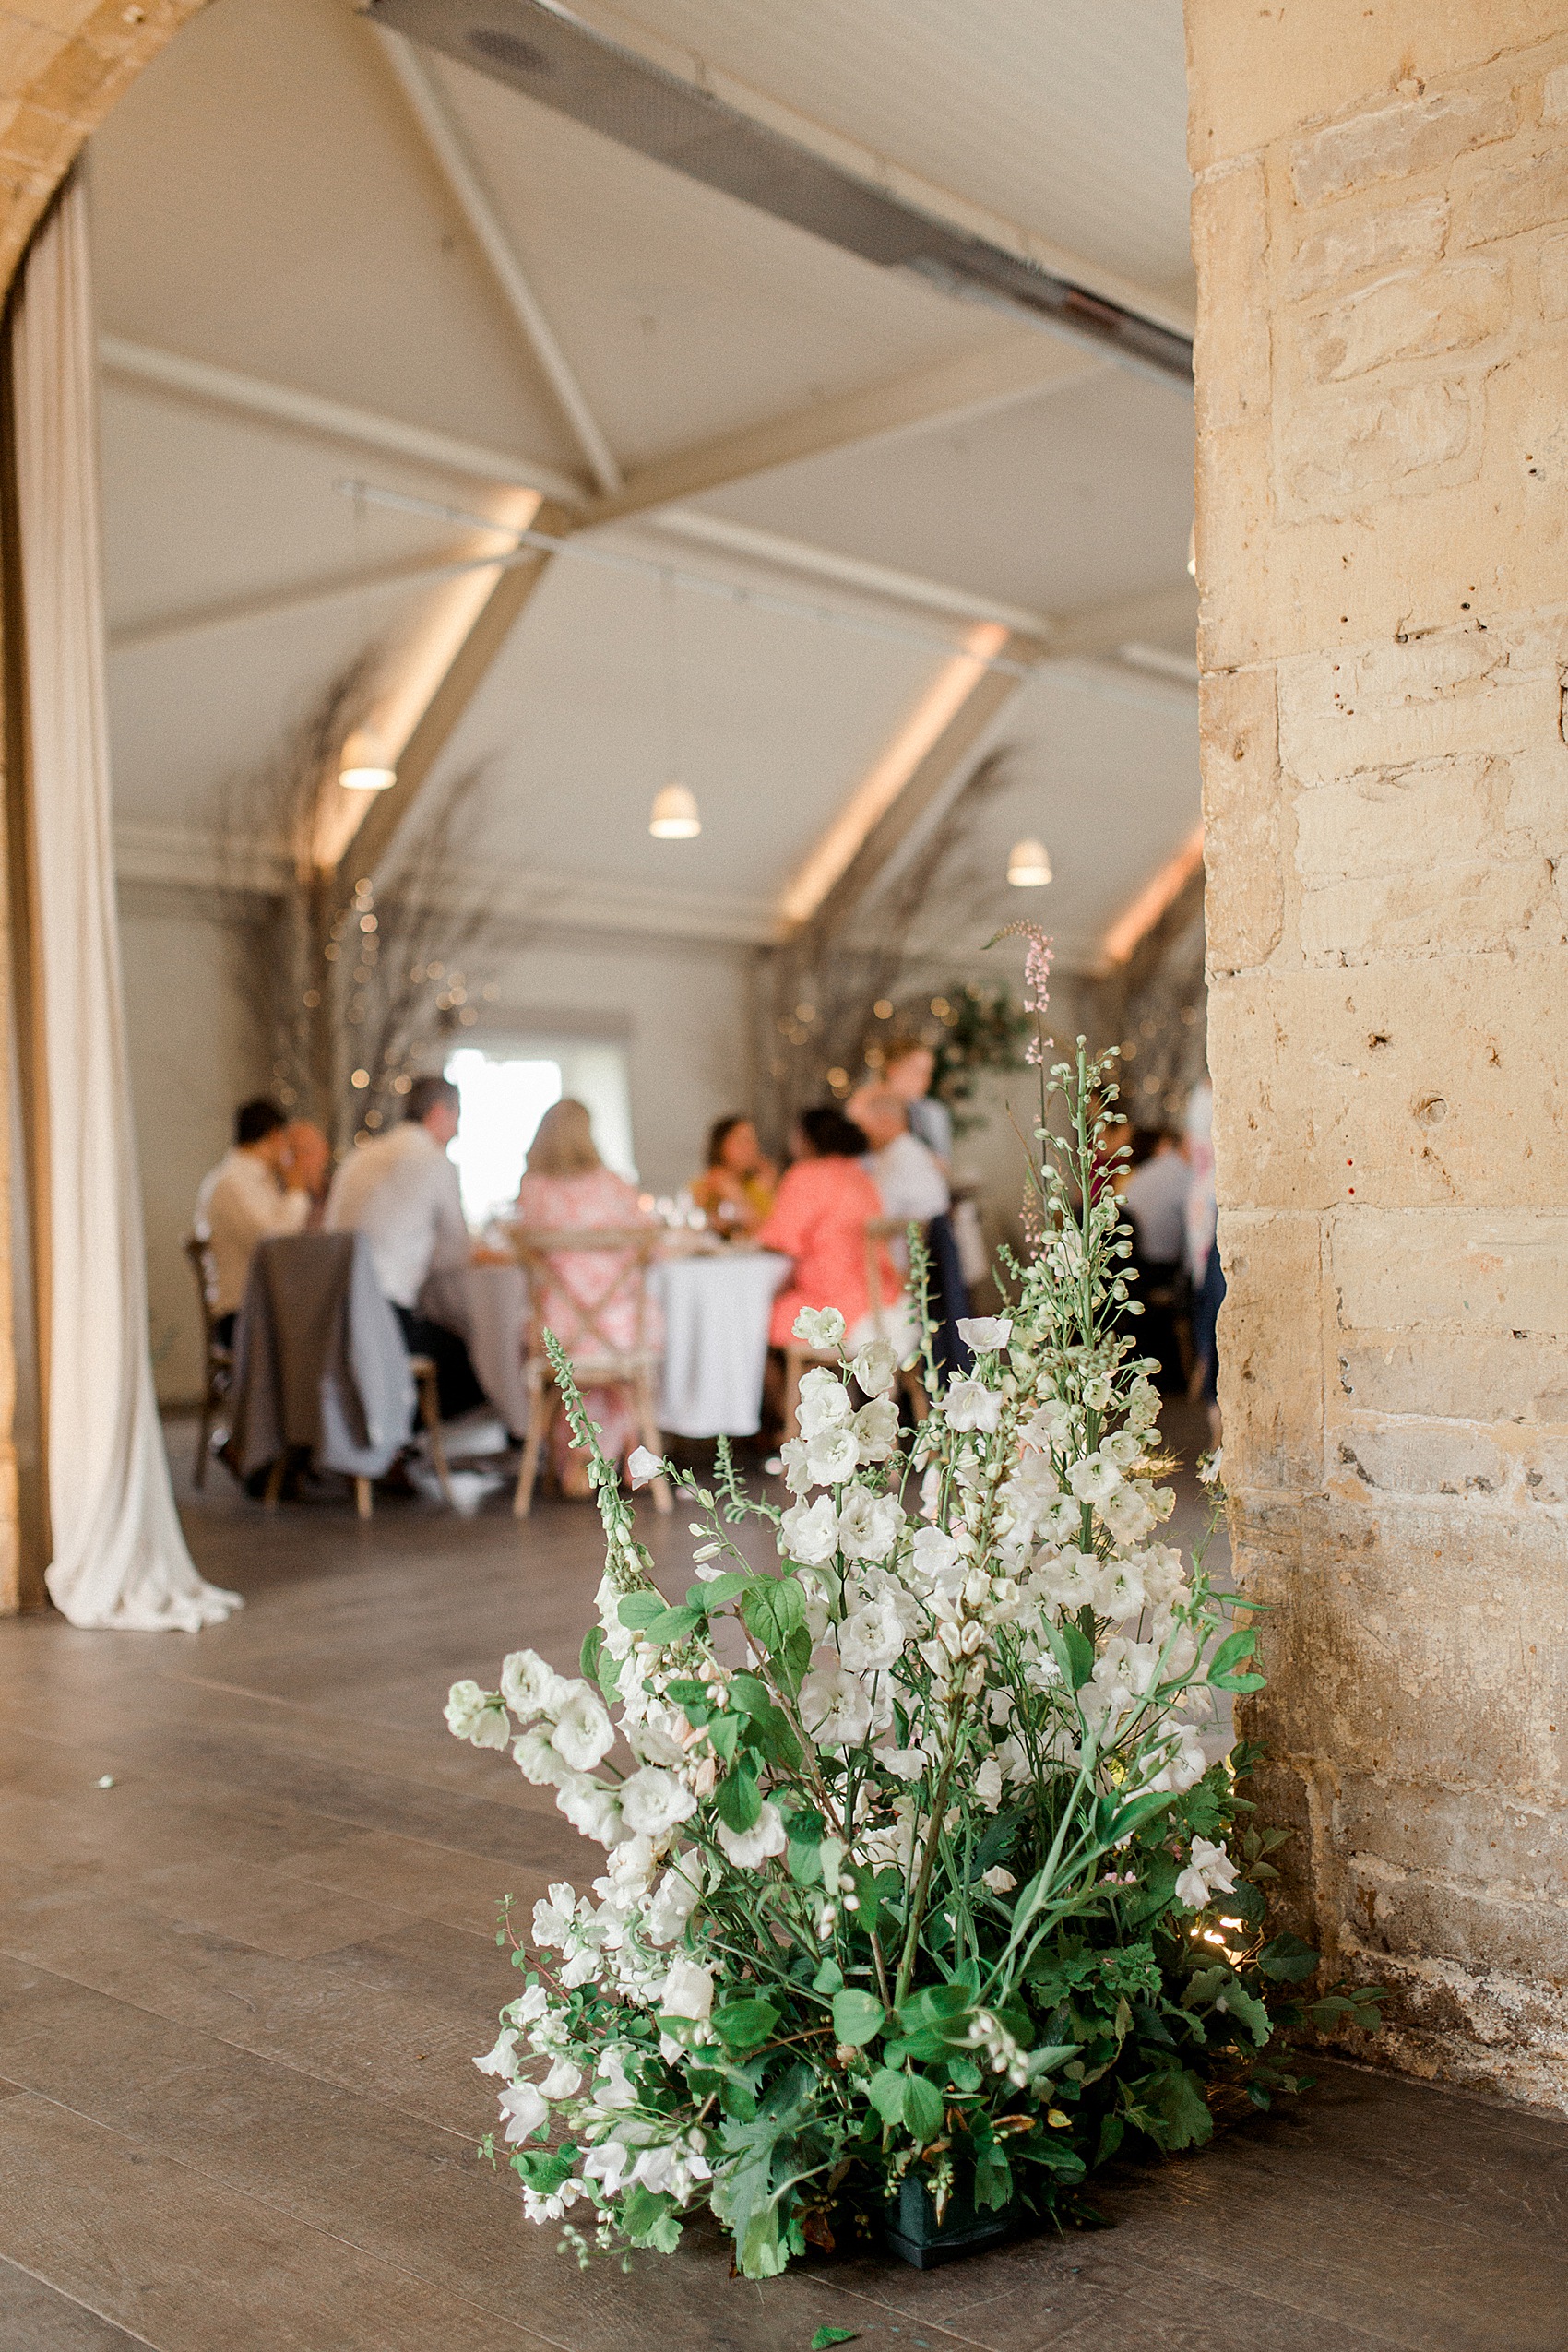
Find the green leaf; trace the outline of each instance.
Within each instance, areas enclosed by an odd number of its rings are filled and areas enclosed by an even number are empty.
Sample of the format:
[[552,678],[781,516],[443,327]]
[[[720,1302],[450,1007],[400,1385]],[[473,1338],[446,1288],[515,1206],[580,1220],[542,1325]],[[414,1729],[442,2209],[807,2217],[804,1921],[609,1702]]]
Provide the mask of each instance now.
[[903,2120],[912,2136],[923,2144],[936,2137],[942,2127],[944,2110],[941,2095],[936,2086],[922,2075],[912,2073],[904,2078],[902,2107]]
[[1315,1949],[1294,1934],[1283,1933],[1267,1942],[1258,1954],[1256,1965],[1266,1977],[1281,1982],[1301,1982],[1312,1978],[1317,1966],[1320,1956]]
[[759,1997],[727,2003],[713,2012],[711,2020],[714,2029],[728,2048],[738,2055],[742,2055],[766,2042],[778,2020],[779,2011],[773,2002]]
[[885,2124],[893,2125],[902,2121],[905,2085],[908,2078],[901,2073],[884,2066],[872,2076],[867,2093],[870,2102]]
[[715,1806],[721,1821],[738,1835],[754,1826],[760,1813],[762,1800],[758,1782],[752,1773],[742,1769],[731,1772],[719,1784],[715,1798]]
[[1213,2124],[1199,2078],[1188,2070],[1171,2067],[1146,2079],[1140,2087],[1146,2114],[1143,2126],[1157,2145],[1169,2152],[1200,2144],[1212,2136]]
[[798,1582],[792,1576],[774,1577],[764,1575],[755,1578],[742,1600],[742,1612],[746,1627],[760,1646],[770,1652],[782,1651],[794,1633],[804,1625],[805,1598]]
[[859,2331],[851,2330],[825,2324],[819,2327],[811,2338],[810,2352],[828,2352],[828,2347],[844,2343],[859,2340]]
[[767,1715],[773,1705],[772,1695],[765,1682],[756,1675],[747,1672],[738,1672],[731,1678],[727,1690],[729,1705],[743,1715]]
[[1246,1990],[1238,1978],[1233,1977],[1221,1990],[1216,2005],[1232,2017],[1250,2033],[1255,2045],[1261,2049],[1270,2038],[1272,2025],[1265,2004]]
[[831,1995],[841,1990],[844,1982],[842,1971],[836,1961],[828,1957],[821,1963],[812,1980],[812,1989],[819,1994]]
[[663,2252],[673,2252],[680,2243],[681,2223],[671,2198],[666,2193],[654,2194],[640,2185],[628,2192],[621,2203],[617,2218],[633,2245],[647,2246]]
[[732,1763],[738,1749],[741,1731],[741,1720],[734,1713],[716,1713],[706,1727],[709,1740],[717,1754],[727,1763]]
[[1084,1686],[1091,1677],[1096,1660],[1094,1645],[1075,1622],[1069,1621],[1062,1628],[1063,1640],[1067,1658],[1067,1678],[1072,1688],[1075,1691]]
[[726,1572],[703,1583],[695,1584],[688,1591],[685,1598],[689,1605],[707,1610],[712,1610],[723,1606],[742,1594],[754,1579],[749,1572]]
[[684,1605],[667,1608],[646,1623],[642,1629],[645,1639],[663,1646],[671,1646],[685,1640],[703,1621],[703,1610]]
[[885,2019],[885,2012],[880,2001],[867,1991],[851,1988],[837,1992],[832,2004],[833,2024],[837,2043],[861,2049],[871,2041],[882,2028]]
[[1210,1680],[1217,1673],[1225,1673],[1233,1669],[1244,1659],[1255,1655],[1257,1636],[1255,1631],[1250,1629],[1233,1633],[1218,1645],[1210,1661]]
[[1155,1791],[1143,1794],[1113,1812],[1108,1842],[1113,1845],[1136,1833],[1146,1823],[1170,1809],[1174,1800],[1170,1793]]
[[584,1678],[594,1683],[598,1682],[600,1657],[604,1646],[605,1635],[601,1626],[595,1624],[589,1628],[584,1637],[579,1653],[579,1671]]
[[1266,1677],[1261,1673],[1246,1673],[1234,1672],[1219,1674],[1211,1673],[1208,1679],[1209,1687],[1237,1693],[1248,1693],[1266,1687]]
[[993,2141],[977,2150],[974,2180],[974,2202],[977,2207],[1000,2211],[1005,2207],[1012,2194],[1013,2180],[1010,2164],[1002,2145]]
[[655,1618],[663,1613],[668,1605],[661,1595],[654,1591],[639,1591],[627,1596],[619,1602],[617,1613],[620,1623],[630,1630],[639,1631]]

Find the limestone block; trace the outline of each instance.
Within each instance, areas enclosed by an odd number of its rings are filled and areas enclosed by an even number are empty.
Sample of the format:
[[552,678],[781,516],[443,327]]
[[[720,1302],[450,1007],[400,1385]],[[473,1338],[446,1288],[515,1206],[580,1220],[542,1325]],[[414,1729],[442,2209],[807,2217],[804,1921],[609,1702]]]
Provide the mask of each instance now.
[[1457,1886],[1441,1878],[1419,1877],[1390,1870],[1364,1855],[1350,1858],[1347,1877],[1364,1946],[1396,1954],[1450,1960],[1470,1970],[1500,1971],[1549,1984],[1561,1984],[1568,1971],[1568,1908],[1550,1896],[1511,1899]]
[[1365,373],[1396,359],[1437,356],[1479,344],[1502,331],[1509,316],[1508,270],[1501,261],[1475,259],[1393,274],[1323,309],[1299,315],[1292,323],[1289,349],[1296,366],[1313,383],[1336,382]]
[[1544,80],[1542,98],[1542,120],[1548,123],[1568,122],[1568,65],[1558,65],[1549,72]]
[[1335,1842],[1346,1854],[1367,1853],[1401,1872],[1443,1877],[1503,1900],[1560,1899],[1568,1884],[1568,1807],[1513,1804],[1487,1790],[1451,1787],[1439,1782],[1408,1782],[1392,1776],[1377,1779],[1353,1772],[1341,1776],[1334,1797],[1330,1826]]
[[1280,827],[1279,784],[1274,672],[1271,668],[1208,673],[1200,695],[1200,733],[1204,782],[1206,952],[1209,969],[1232,970],[1265,962],[1280,941],[1285,923],[1285,878]]
[[1360,1418],[1337,1423],[1332,1432],[1330,1484],[1337,1493],[1354,1495],[1358,1484],[1369,1490],[1408,1494],[1498,1495],[1512,1484],[1510,1458],[1491,1435],[1477,1427],[1446,1423],[1385,1422]]
[[1357,771],[1345,782],[1325,782],[1296,798],[1296,863],[1308,879],[1429,869],[1434,861],[1482,857],[1496,842],[1508,809],[1511,772],[1506,763],[1474,756]]
[[1545,317],[1550,319],[1568,317],[1568,236],[1559,235],[1544,240],[1538,254],[1538,267],[1540,307]]
[[23,98],[42,75],[53,65],[65,46],[65,34],[10,15],[0,16],[0,97]]
[[1568,158],[1560,142],[1543,153],[1496,163],[1471,175],[1468,184],[1456,181],[1454,198],[1454,240],[1458,246],[1472,246],[1568,220]]
[[1562,689],[1558,666],[1568,639],[1563,622],[1497,621],[1431,631],[1403,644],[1388,641],[1281,661],[1277,687],[1280,754],[1285,774],[1304,785],[1320,785],[1366,770],[1406,766],[1442,755],[1486,754],[1561,747]]
[[1467,1420],[1481,1415],[1493,1423],[1568,1425],[1568,1334],[1560,1338],[1518,1330],[1487,1339],[1467,1327],[1447,1333],[1424,1328],[1416,1342],[1381,1332],[1343,1338],[1338,1347],[1334,1396],[1360,1412]]
[[[1445,952],[1501,953],[1568,945],[1568,930],[1554,869],[1549,860],[1536,859],[1503,864],[1480,861],[1432,862],[1427,872],[1359,876],[1303,890],[1299,917],[1301,953],[1307,964],[1355,968],[1397,957],[1424,958]],[[1444,1111],[1427,1123],[1441,1123]]]
[[[1222,1205],[1258,1208],[1477,1204],[1489,1207],[1568,1199],[1568,1114],[1550,1044],[1562,1031],[1562,956],[1444,955],[1343,969],[1258,970],[1215,978],[1209,991],[1209,1051],[1226,1142],[1219,1187]],[[1515,1315],[1509,1327],[1562,1328]]]
[[1294,148],[1290,176],[1297,199],[1307,207],[1387,181],[1442,167],[1467,150],[1508,137],[1516,127],[1517,113],[1510,94],[1461,90],[1437,96],[1403,100],[1360,113],[1312,134]]
[[1292,403],[1277,419],[1279,481],[1296,505],[1309,512],[1339,514],[1360,509],[1380,499],[1422,494],[1471,476],[1479,467],[1479,412],[1469,384],[1462,377],[1390,385],[1348,399],[1342,395]]
[[1227,1457],[1250,1488],[1313,1489],[1322,1482],[1324,1409],[1321,1232],[1318,1217],[1277,1214],[1260,1217],[1227,1211],[1220,1216],[1219,1244],[1228,1291],[1221,1312],[1219,1355]]
[[1269,331],[1266,290],[1267,211],[1263,170],[1255,161],[1208,176],[1194,191],[1192,208],[1193,254],[1202,292],[1198,335],[1203,350],[1194,363],[1199,433],[1230,427],[1266,413],[1269,398]]
[[[1195,546],[1200,602],[1198,637],[1200,667],[1205,673],[1265,659],[1273,626],[1267,567],[1273,540],[1271,427],[1266,418],[1204,436],[1199,439],[1195,476]],[[1209,597],[1204,586],[1208,578],[1225,584],[1222,603]]]
[[1322,293],[1350,279],[1438,256],[1443,251],[1448,229],[1448,208],[1445,196],[1434,193],[1406,204],[1391,206],[1382,201],[1346,215],[1337,208],[1325,221],[1316,222],[1298,244],[1284,280],[1283,292],[1301,299]]
[[1516,1330],[1553,1336],[1568,1335],[1568,1210],[1526,1206],[1508,1211],[1366,1207],[1335,1218],[1329,1246],[1341,1328],[1407,1333],[1426,1328],[1503,1334]]

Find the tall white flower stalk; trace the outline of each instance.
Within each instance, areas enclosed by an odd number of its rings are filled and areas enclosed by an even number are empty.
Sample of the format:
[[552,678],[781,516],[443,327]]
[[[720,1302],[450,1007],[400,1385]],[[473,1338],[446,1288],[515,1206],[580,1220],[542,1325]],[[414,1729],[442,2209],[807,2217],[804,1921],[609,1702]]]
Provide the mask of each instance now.
[[[1173,1503],[1158,1449],[1158,1400],[1130,1332],[1126,1240],[1106,1170],[1115,1091],[1080,1045],[1043,1075],[1036,1250],[1027,1265],[1004,1261],[1008,1311],[963,1324],[975,1369],[942,1384],[926,1338],[930,1415],[913,1432],[899,1428],[891,1348],[844,1354],[844,1320],[831,1310],[802,1315],[801,1336],[840,1360],[806,1373],[779,1504],[745,1496],[721,1447],[714,1491],[691,1487],[694,1582],[668,1602],[559,1349],[552,1349],[576,1441],[588,1450],[608,1546],[595,1626],[572,1680],[527,1650],[505,1660],[498,1692],[457,1683],[446,1712],[457,1736],[504,1748],[606,1857],[589,1895],[554,1885],[514,1954],[527,1979],[483,2067],[500,2079],[501,2126],[532,2219],[584,2215],[597,2242],[674,2246],[684,2213],[705,2200],[734,2238],[740,2268],[760,2277],[914,2178],[946,2209],[1055,2205],[1132,2131],[1166,2148],[1206,2138],[1216,2085],[1295,2086],[1263,2053],[1317,1956],[1291,1936],[1264,1937],[1273,1833],[1248,1825],[1243,1752],[1227,1758],[1217,1694],[1258,1688],[1253,1630],[1228,1631],[1206,1575],[1159,1538]],[[756,1567],[735,1538],[746,1520],[771,1540],[778,1565]],[[1363,1996],[1336,1992],[1313,2013],[1372,2020]],[[1043,1012],[1045,948],[1035,943],[1031,993]],[[643,1455],[633,1479],[681,1474]]]

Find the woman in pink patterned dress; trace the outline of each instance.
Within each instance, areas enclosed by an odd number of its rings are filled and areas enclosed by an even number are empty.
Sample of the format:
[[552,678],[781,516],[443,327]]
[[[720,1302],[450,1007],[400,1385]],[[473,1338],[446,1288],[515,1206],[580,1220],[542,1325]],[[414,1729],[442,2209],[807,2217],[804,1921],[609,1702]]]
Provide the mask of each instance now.
[[[652,1224],[631,1183],[604,1166],[594,1145],[588,1111],[580,1101],[565,1098],[544,1113],[530,1146],[514,1212],[516,1225],[528,1231],[624,1229]],[[548,1276],[533,1276],[538,1324],[554,1334],[571,1356],[584,1358],[657,1346],[659,1335],[652,1304],[641,1300],[642,1276],[637,1264],[625,1251],[586,1251],[552,1253]],[[583,1400],[589,1418],[600,1424],[606,1458],[619,1462],[638,1438],[632,1392],[625,1385],[588,1390]],[[552,1428],[552,1456],[563,1491],[580,1498],[589,1492],[585,1457],[574,1453],[564,1415],[558,1413]]]

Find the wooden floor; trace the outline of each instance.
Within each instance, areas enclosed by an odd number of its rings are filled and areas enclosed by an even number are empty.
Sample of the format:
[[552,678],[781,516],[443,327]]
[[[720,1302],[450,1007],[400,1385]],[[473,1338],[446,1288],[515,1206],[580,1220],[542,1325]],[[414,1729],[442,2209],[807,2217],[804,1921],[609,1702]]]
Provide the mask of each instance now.
[[[730,2280],[718,2239],[580,2274],[473,2152],[493,2114],[489,2085],[472,2070],[513,1981],[492,1936],[497,1897],[531,1901],[552,1875],[592,1873],[579,1841],[502,1760],[458,1746],[440,1720],[445,1686],[460,1673],[492,1680],[504,1649],[529,1641],[570,1665],[600,1574],[595,1523],[584,1508],[543,1503],[525,1531],[502,1512],[462,1522],[419,1504],[385,1507],[362,1528],[343,1503],[301,1505],[270,1518],[218,1488],[186,1516],[200,1564],[249,1603],[230,1624],[195,1637],[81,1634],[46,1615],[0,1627],[0,2352],[803,2352],[823,2322],[853,2329],[866,2352],[1369,2352],[1374,2346],[1559,2352],[1568,2346],[1568,2127],[1552,2118],[1336,2067],[1293,2113],[1245,2127],[1202,2157],[1117,2178],[1102,2199],[1116,2229],[1020,2246],[924,2276],[896,2265],[823,2263],[762,2287]],[[681,1521],[659,1538],[680,1586]]]

